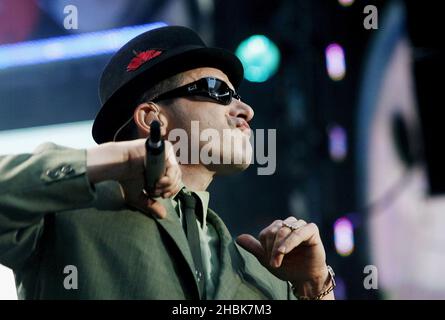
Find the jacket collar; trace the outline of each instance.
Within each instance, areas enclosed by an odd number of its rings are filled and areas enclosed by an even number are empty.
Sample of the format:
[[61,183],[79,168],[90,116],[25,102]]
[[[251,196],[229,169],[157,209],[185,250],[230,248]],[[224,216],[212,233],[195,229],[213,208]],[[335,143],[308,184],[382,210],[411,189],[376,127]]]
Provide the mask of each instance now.
[[179,191],[173,195],[170,199],[171,203],[172,201],[174,209],[177,203],[176,198],[176,197],[180,191],[184,189],[185,192],[192,192],[198,196],[199,200],[201,203],[203,210],[202,222],[201,224],[203,229],[206,230],[207,215],[210,196],[208,191],[194,191],[190,189],[189,189],[181,182]]
[[171,237],[178,248],[182,256],[185,260],[188,266],[188,270],[191,274],[194,280],[195,287],[194,289],[197,296],[199,296],[199,290],[196,277],[195,276],[195,268],[192,255],[190,250],[186,236],[176,212],[171,201],[168,199],[159,199],[160,203],[165,206],[167,212],[167,216],[162,219],[154,216],[154,218],[161,228]]

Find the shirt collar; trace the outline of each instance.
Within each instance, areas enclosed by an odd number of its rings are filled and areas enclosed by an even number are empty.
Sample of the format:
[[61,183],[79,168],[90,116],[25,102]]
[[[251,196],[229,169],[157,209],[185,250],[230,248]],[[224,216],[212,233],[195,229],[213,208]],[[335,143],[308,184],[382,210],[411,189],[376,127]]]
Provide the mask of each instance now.
[[181,181],[179,190],[171,199],[176,202],[176,198],[179,192],[184,189],[184,191],[196,194],[200,200],[203,210],[203,227],[207,226],[206,225],[207,214],[210,196],[208,191],[193,191],[189,189],[184,185],[182,181]]

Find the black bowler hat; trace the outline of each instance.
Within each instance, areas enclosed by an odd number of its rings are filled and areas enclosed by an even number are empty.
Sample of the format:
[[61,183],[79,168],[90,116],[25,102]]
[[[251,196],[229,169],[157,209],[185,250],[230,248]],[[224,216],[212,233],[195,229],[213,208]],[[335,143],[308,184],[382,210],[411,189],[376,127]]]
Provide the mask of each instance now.
[[111,59],[103,71],[100,81],[99,93],[102,106],[95,119],[92,131],[94,140],[98,143],[102,143],[112,141],[115,133],[122,125],[132,117],[137,101],[145,91],[162,80],[184,71],[200,67],[214,67],[224,72],[237,90],[243,76],[243,68],[239,59],[232,53],[224,49],[207,47],[201,38],[191,29],[180,26],[169,26],[152,30],[144,33],[131,40],[120,49]]

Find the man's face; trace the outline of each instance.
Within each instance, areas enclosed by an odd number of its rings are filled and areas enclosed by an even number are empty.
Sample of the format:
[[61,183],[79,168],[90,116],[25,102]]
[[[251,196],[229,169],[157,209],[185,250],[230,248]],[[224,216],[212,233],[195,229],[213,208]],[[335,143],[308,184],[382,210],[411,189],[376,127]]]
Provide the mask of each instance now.
[[[252,155],[252,148],[250,141],[251,130],[248,123],[253,117],[254,113],[251,107],[245,103],[234,98],[229,105],[223,105],[204,97],[192,97],[176,98],[170,106],[163,108],[168,119],[168,125],[167,132],[178,127],[187,131],[189,151],[189,160],[193,156],[206,166],[209,170],[214,171],[218,174],[227,174],[243,170],[249,166]],[[234,91],[233,86],[226,75],[218,69],[205,67],[187,71],[182,74],[182,86],[205,77],[212,77],[222,80]],[[199,144],[199,150],[193,148],[193,142],[197,147]]]

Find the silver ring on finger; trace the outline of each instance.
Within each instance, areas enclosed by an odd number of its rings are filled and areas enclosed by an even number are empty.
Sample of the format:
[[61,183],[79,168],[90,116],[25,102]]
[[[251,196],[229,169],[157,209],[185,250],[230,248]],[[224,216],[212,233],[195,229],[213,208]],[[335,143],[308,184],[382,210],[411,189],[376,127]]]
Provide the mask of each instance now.
[[296,226],[288,223],[284,221],[282,223],[282,227],[286,227],[290,229],[291,229],[292,232],[296,230],[297,230],[303,226]]

